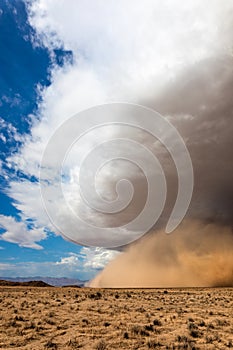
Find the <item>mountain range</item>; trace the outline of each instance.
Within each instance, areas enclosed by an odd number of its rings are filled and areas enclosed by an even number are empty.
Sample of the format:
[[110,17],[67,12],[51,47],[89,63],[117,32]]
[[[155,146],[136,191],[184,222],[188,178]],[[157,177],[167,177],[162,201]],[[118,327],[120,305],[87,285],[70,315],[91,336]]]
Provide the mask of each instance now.
[[78,279],[62,277],[59,278],[55,277],[48,277],[35,276],[31,277],[0,277],[0,280],[2,280],[14,282],[23,282],[38,281],[42,281],[47,284],[58,287],[61,286],[72,286],[70,285],[76,286],[80,286],[80,287],[84,286],[87,281],[83,281]]

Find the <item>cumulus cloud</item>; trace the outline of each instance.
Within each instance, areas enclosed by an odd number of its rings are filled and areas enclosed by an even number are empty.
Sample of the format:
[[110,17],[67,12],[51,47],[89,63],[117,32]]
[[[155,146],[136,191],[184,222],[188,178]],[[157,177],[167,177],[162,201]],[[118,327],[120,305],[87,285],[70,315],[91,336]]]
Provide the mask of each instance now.
[[72,267],[75,266],[79,268],[80,268],[81,265],[84,269],[88,269],[90,268],[96,270],[101,269],[115,257],[119,254],[119,252],[98,247],[93,248],[83,247],[78,254],[74,253],[69,253],[69,256],[61,258],[60,261],[56,262],[57,265],[68,265]]
[[83,247],[80,252],[80,255],[85,257],[85,260],[84,267],[94,269],[103,269],[105,265],[115,258],[116,256],[120,254],[119,252],[112,250],[105,249],[97,247],[95,248],[91,248]]
[[43,249],[42,246],[36,243],[46,238],[46,234],[42,228],[28,228],[25,223],[16,221],[14,217],[8,216],[0,215],[0,228],[4,230],[5,232],[0,235],[0,239],[9,242],[13,243],[17,243],[19,246],[24,247],[36,249]]
[[73,253],[70,253],[70,256],[62,258],[61,259],[61,260],[55,263],[58,265],[63,265],[78,266],[79,264],[79,262],[78,255]]

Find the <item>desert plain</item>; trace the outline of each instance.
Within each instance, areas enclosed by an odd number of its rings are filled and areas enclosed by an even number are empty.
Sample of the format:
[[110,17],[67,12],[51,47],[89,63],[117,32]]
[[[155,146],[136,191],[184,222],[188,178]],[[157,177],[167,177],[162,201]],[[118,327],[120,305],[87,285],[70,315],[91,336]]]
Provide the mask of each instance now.
[[23,349],[27,350],[48,349],[94,349],[98,350],[111,349],[225,349],[233,348],[233,288],[213,288],[137,289],[102,289],[63,287],[49,287],[1,286],[0,291],[0,349]]

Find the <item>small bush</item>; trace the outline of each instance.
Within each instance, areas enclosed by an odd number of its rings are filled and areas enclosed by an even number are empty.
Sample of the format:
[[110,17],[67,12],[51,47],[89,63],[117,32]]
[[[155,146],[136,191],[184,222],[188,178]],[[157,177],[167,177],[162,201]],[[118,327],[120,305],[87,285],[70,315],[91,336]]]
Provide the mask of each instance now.
[[149,336],[149,334],[146,328],[146,326],[144,327],[138,325],[134,325],[131,329],[131,330],[134,335]]
[[90,299],[98,300],[102,298],[102,294],[99,292],[95,293],[97,294],[91,293],[89,296]]
[[45,322],[50,325],[56,325],[56,322],[51,319],[45,319]]
[[188,338],[184,335],[180,336],[179,334],[177,337],[177,341],[179,342],[188,343]]
[[154,330],[153,325],[149,324],[151,325],[146,325],[145,328],[145,330],[149,331],[153,331]]
[[160,320],[158,319],[154,319],[153,324],[156,326],[161,326],[162,324]]
[[131,330],[133,334],[137,335],[140,333],[141,327],[139,325],[136,325],[132,326]]
[[201,334],[198,329],[198,327],[195,323],[191,322],[188,325],[189,334],[194,338],[198,338]]
[[97,350],[104,350],[108,347],[107,346],[104,340],[100,340],[97,344],[95,348]]
[[77,340],[75,339],[70,339],[66,344],[67,346],[73,349],[77,349],[81,347],[81,346]]
[[82,319],[82,322],[88,324],[89,323],[88,319],[84,319],[86,318]]
[[151,349],[155,349],[155,348],[163,346],[161,345],[162,344],[154,340],[149,340],[147,343],[147,347]]
[[44,346],[47,350],[47,348],[55,350],[57,349],[57,344],[52,342],[50,339],[47,343],[46,341],[46,344]]
[[128,332],[124,332],[123,337],[125,339],[129,339],[129,335]]

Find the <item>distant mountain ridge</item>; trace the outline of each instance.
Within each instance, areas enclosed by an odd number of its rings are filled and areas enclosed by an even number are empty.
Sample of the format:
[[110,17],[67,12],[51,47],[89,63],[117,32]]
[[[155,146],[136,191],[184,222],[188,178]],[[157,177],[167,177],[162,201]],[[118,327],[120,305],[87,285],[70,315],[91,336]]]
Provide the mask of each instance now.
[[0,277],[0,280],[2,280],[14,282],[23,282],[38,281],[42,281],[47,284],[53,286],[73,286],[71,285],[78,286],[84,286],[87,281],[84,281],[77,279],[63,277],[59,278],[55,277],[45,277],[37,276],[34,276],[30,277]]
[[19,286],[36,287],[54,287],[42,281],[34,281],[22,282],[18,282],[6,280],[0,280],[0,286]]

